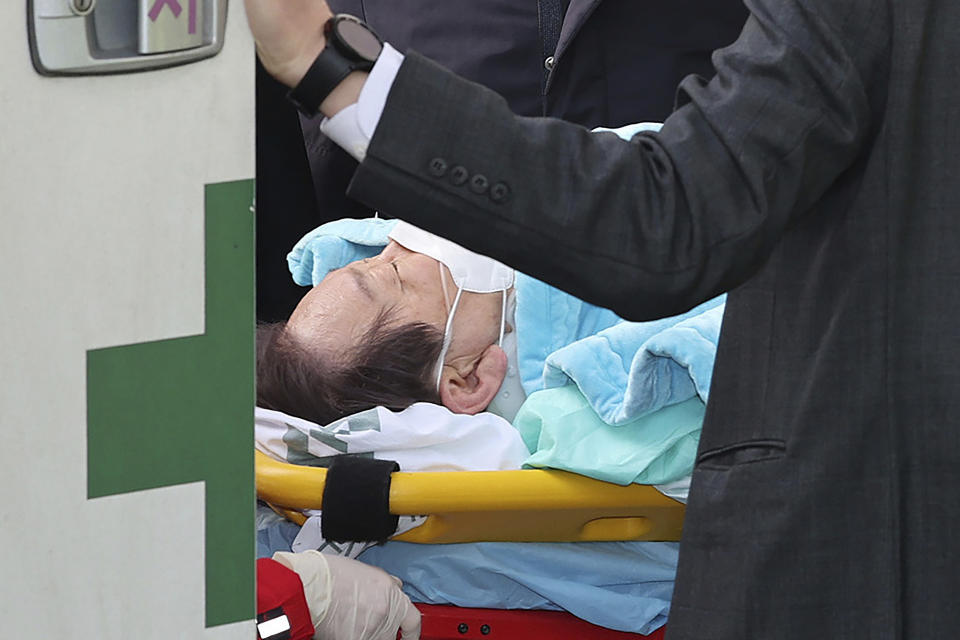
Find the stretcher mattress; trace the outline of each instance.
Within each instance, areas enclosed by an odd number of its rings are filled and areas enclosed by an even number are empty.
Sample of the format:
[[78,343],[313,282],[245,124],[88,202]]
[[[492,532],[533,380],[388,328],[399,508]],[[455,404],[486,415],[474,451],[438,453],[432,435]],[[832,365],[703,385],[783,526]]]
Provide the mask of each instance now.
[[404,590],[414,602],[500,609],[536,609],[565,610],[579,618],[610,629],[648,634],[666,624],[676,567],[678,544],[665,542],[527,543],[486,543],[431,545],[389,542],[364,551],[358,559],[381,568],[404,581]]

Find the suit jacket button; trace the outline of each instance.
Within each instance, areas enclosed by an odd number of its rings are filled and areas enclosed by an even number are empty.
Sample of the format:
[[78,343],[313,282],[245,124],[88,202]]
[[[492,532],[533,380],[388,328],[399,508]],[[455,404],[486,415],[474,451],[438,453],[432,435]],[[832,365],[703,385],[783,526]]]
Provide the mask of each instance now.
[[510,190],[507,184],[502,182],[497,182],[490,188],[489,197],[495,203],[501,204],[507,201],[510,195]]
[[435,177],[442,177],[446,172],[448,164],[443,158],[436,157],[429,161],[428,169],[430,174]]
[[469,187],[472,192],[478,194],[483,194],[487,189],[489,185],[488,179],[483,174],[474,174],[470,180]]
[[449,176],[451,183],[457,186],[463,185],[467,180],[469,175],[467,169],[460,165],[456,165],[451,170]]

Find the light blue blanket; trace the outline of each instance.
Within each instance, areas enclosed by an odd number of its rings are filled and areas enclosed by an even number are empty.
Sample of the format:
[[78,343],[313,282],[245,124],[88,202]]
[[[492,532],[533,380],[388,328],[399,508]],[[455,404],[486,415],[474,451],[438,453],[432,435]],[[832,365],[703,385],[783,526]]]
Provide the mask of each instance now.
[[519,365],[524,388],[528,395],[538,390],[576,384],[604,422],[616,426],[697,396],[707,402],[716,348],[722,319],[724,296],[713,299],[681,315],[650,322],[627,322],[608,310],[594,306],[527,276],[518,273],[516,314]]
[[[358,557],[362,561],[382,568],[403,581],[403,589],[415,602],[501,609],[541,609],[566,610],[589,622],[618,630],[648,634],[664,624],[668,615],[677,559],[677,544],[666,542],[524,543],[479,543],[432,545],[388,542],[368,549]],[[271,557],[275,551],[289,551],[299,528],[278,516],[266,506],[258,505],[257,557]]]
[[650,634],[666,622],[673,587],[678,547],[677,543],[655,542],[536,543],[480,543],[433,545],[389,542],[366,550],[360,557],[361,561],[378,566],[403,580],[403,590],[416,602],[502,609],[562,609],[594,624],[623,631]]

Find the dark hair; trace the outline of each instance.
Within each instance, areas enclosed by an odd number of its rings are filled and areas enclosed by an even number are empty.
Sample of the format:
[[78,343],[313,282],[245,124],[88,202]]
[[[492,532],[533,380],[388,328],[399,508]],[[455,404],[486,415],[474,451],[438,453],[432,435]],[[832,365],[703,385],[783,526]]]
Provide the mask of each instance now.
[[420,401],[440,403],[434,377],[436,362],[442,348],[443,334],[434,326],[418,322],[399,325],[392,322],[389,310],[379,314],[357,345],[336,356],[319,353],[300,342],[287,332],[285,323],[262,324],[257,327],[256,344],[257,406],[280,411],[324,425],[351,414],[377,406],[400,410]]

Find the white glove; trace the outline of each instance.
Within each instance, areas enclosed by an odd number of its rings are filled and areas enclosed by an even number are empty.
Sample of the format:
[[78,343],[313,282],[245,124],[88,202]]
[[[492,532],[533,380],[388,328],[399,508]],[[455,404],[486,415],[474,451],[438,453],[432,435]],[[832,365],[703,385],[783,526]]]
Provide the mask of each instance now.
[[315,630],[314,640],[395,640],[399,626],[402,640],[420,640],[420,614],[401,589],[401,581],[380,569],[344,557],[321,554],[315,550],[300,553],[277,552],[272,558],[296,572],[300,576]]

